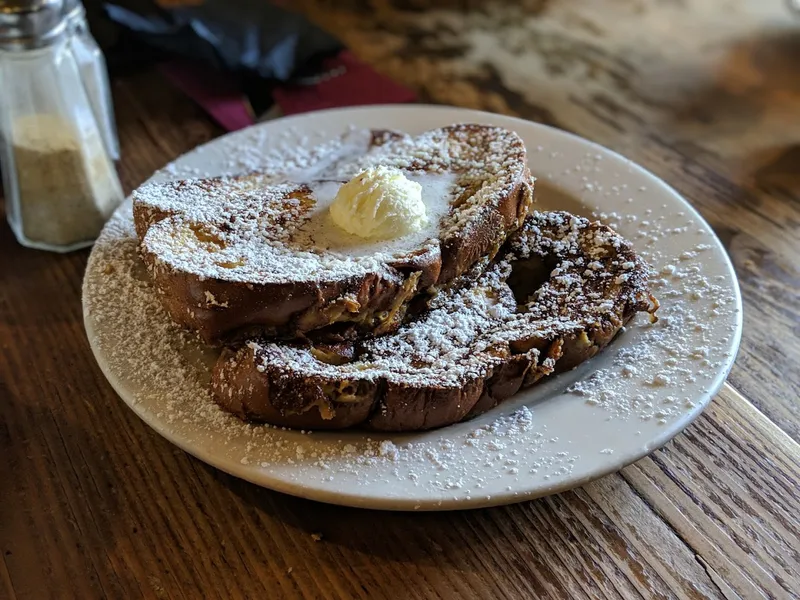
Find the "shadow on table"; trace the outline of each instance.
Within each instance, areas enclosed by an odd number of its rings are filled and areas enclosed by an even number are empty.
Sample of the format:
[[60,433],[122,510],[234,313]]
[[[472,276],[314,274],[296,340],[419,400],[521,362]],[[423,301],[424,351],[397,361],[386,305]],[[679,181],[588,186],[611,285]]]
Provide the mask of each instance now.
[[[547,519],[547,514],[554,510],[547,498],[524,502],[515,506],[529,509],[502,507],[456,511],[424,512],[399,512],[342,507],[294,497],[269,490],[239,479],[202,464],[201,467],[231,491],[245,504],[269,519],[276,519],[295,532],[293,537],[323,544],[329,551],[315,554],[317,559],[337,563],[341,551],[351,557],[360,554],[397,562],[412,561],[421,565],[446,562],[457,569],[468,569],[474,560],[474,538],[481,539],[487,553],[519,552],[520,545],[525,546],[526,538],[533,552],[535,546],[546,545],[549,538],[558,535],[558,517]],[[491,560],[484,557],[480,561],[481,565]],[[560,496],[576,494],[566,491]],[[527,525],[521,528],[521,521]]]

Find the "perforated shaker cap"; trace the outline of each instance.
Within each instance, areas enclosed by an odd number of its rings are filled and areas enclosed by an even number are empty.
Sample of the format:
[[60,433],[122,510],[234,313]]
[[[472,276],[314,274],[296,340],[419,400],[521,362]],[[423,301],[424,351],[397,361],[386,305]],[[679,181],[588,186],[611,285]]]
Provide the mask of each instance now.
[[63,34],[65,27],[65,21],[63,11],[63,0],[0,0],[0,48],[7,50],[21,50],[30,49],[46,46]]

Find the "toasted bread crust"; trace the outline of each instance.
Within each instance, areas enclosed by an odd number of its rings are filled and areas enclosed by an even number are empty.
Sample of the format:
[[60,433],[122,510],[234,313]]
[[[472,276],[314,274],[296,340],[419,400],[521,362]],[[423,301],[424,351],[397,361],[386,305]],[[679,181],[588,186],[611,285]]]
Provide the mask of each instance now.
[[[428,133],[429,138],[441,140],[453,155],[404,162],[403,153],[414,147],[414,139],[385,131],[371,132],[370,149],[380,148],[385,154],[361,160],[360,164],[391,159],[412,169],[453,169],[474,188],[457,200],[469,209],[465,218],[459,218],[466,210],[455,205],[436,242],[382,261],[379,267],[344,276],[288,279],[281,281],[261,280],[257,277],[233,278],[188,267],[183,262],[172,260],[156,236],[173,230],[176,237],[189,221],[179,208],[152,203],[153,187],[134,192],[134,218],[142,256],[165,308],[176,322],[197,331],[206,343],[217,344],[239,340],[255,334],[289,339],[334,323],[351,322],[363,333],[378,334],[394,331],[399,325],[412,298],[433,286],[441,286],[462,274],[480,260],[493,257],[511,232],[518,228],[533,201],[533,182],[527,166],[524,145],[516,134],[497,128],[475,125],[458,125]],[[232,179],[156,184],[176,196],[192,185],[192,194],[234,183],[245,191],[270,185],[269,177],[252,175]],[[472,161],[477,165],[482,154],[474,146],[484,144],[506,162],[498,166],[497,182],[488,179],[492,168],[474,169],[472,180],[459,170]],[[482,193],[481,204],[468,205]],[[501,153],[497,148],[498,143],[505,146]]]
[[[627,243],[606,226],[564,213],[536,213],[515,233],[484,273],[479,266],[433,298],[430,310],[394,333],[377,340],[343,344],[251,342],[238,349],[226,349],[215,366],[211,386],[220,406],[245,419],[304,429],[338,429],[356,426],[385,431],[423,430],[448,425],[479,414],[547,375],[571,369],[603,349],[638,311],[654,312],[658,306],[647,288],[647,267]],[[512,290],[508,283],[515,268],[533,261],[548,272],[537,289]],[[533,270],[525,273],[530,285]]]

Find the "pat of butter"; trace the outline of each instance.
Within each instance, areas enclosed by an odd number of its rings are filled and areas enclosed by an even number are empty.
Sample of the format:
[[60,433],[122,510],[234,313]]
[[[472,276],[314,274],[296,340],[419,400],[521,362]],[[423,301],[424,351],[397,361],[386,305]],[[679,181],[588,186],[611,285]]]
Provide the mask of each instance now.
[[421,230],[427,223],[426,207],[422,200],[422,187],[419,183],[409,180],[399,169],[379,166],[364,170],[340,188],[330,208],[330,216],[336,225],[349,233],[363,238],[384,239],[393,239]]

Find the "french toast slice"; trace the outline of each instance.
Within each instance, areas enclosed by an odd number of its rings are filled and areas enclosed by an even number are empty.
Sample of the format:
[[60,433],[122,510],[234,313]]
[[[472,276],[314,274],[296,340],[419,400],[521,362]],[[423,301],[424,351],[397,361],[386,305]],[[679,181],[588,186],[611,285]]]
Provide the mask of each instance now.
[[[515,133],[498,127],[463,124],[432,130],[415,137],[386,131],[372,131],[359,143],[343,143],[310,168],[279,173],[147,184],[133,192],[134,216],[141,254],[165,308],[176,322],[197,331],[205,342],[216,344],[259,335],[289,339],[336,323],[351,323],[362,334],[383,334],[397,329],[411,300],[424,291],[451,281],[480,261],[494,256],[511,232],[519,228],[533,201],[533,186],[523,142]],[[386,242],[355,240],[332,223],[327,210],[340,186],[362,170],[374,166],[395,167],[421,185],[431,225],[421,232]]]
[[431,299],[427,310],[394,333],[370,339],[279,342],[254,339],[238,349],[225,349],[214,369],[211,388],[219,405],[245,419],[302,429],[336,429],[358,426],[376,430],[399,431],[423,430],[452,424],[487,410],[549,374],[571,369],[606,346],[638,311],[655,312],[659,305],[648,290],[647,266],[624,239],[607,226],[563,212],[535,213],[528,217],[521,229],[512,235],[495,260],[477,265]]

